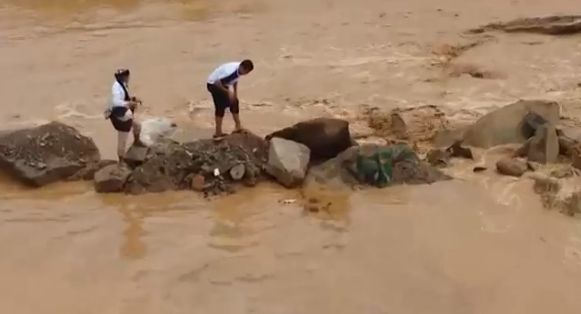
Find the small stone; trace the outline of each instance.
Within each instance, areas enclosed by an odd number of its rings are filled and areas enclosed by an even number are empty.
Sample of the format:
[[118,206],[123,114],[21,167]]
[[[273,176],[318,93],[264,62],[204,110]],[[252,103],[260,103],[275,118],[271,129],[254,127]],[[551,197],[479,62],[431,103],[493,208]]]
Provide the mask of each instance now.
[[206,184],[205,183],[205,179],[203,175],[197,174],[199,175],[196,175],[192,178],[191,185],[192,190],[199,192],[202,192],[205,188]]
[[229,172],[231,177],[234,181],[238,181],[242,179],[244,176],[245,172],[245,168],[244,164],[239,164],[231,168]]
[[515,159],[509,158],[503,158],[496,163],[497,171],[501,174],[510,176],[519,177],[523,175],[528,169],[527,163],[523,161]]
[[474,159],[473,153],[472,153],[471,149],[467,148],[461,146],[461,141],[457,141],[449,147],[449,148],[445,150],[450,153],[451,157],[457,157],[469,159]]
[[487,167],[481,166],[476,166],[473,168],[473,172],[481,172],[487,170]]

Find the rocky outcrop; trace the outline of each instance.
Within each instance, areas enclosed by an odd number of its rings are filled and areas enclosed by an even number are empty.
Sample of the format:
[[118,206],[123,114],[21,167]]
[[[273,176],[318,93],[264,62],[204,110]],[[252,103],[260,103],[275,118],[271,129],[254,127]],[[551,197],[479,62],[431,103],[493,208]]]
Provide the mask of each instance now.
[[281,138],[273,137],[270,142],[268,161],[266,170],[271,175],[276,178],[277,181],[287,188],[295,187],[301,184],[304,180],[310,159],[310,151],[308,147],[302,144]]
[[550,125],[557,125],[560,117],[559,107],[558,103],[549,101],[537,100],[522,100],[517,102],[495,110],[485,115],[479,119],[472,125],[468,127],[463,136],[463,143],[470,146],[489,148],[495,146],[507,144],[522,144],[535,134],[535,126],[529,125],[532,120],[531,115],[541,118]]
[[311,160],[326,160],[335,157],[346,149],[355,144],[351,137],[349,129],[349,122],[340,119],[328,118],[316,118],[301,122],[294,125],[272,133],[266,136],[266,139],[269,140],[274,137],[282,138],[303,144],[309,148],[311,152]]
[[127,167],[121,166],[117,164],[113,164],[105,167],[96,172],[94,176],[94,181],[95,191],[99,193],[118,193],[123,192],[125,184],[131,172]]
[[58,181],[64,180],[73,176],[87,167],[93,167],[100,159],[100,152],[91,138],[82,135],[74,128],[58,122],[52,122],[40,126],[4,132],[0,137],[0,168],[24,184],[31,186],[40,187]]
[[549,35],[569,35],[581,32],[581,16],[575,15],[556,15],[554,16],[527,18],[521,18],[503,23],[493,23],[469,31],[469,33],[481,33],[489,31],[501,31],[509,33],[533,33]]

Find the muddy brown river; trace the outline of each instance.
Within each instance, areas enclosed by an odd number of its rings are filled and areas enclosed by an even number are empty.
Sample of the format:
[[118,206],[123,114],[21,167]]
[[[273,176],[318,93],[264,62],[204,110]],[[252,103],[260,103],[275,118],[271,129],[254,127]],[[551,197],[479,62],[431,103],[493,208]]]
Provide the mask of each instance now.
[[[312,215],[288,200],[297,199],[298,193],[267,184],[210,202],[190,192],[138,196],[96,195],[90,183],[62,183],[35,190],[24,189],[4,178],[0,180],[0,313],[123,314],[195,313],[316,314],[330,313],[403,314],[581,314],[581,221],[543,209],[528,180],[474,173],[460,162],[451,170],[457,179],[428,186],[406,186],[325,196],[334,203],[326,214]],[[106,158],[115,157],[116,134],[101,114],[107,104],[114,70],[122,66],[132,70],[131,90],[146,101],[139,118],[169,116],[183,127],[204,128],[212,127],[212,105],[204,86],[206,77],[218,63],[248,57],[254,60],[257,70],[240,82],[242,122],[259,135],[312,116],[335,116],[351,121],[354,132],[366,131],[361,109],[372,105],[383,108],[429,104],[440,105],[455,121],[472,121],[485,112],[523,97],[559,100],[567,117],[581,119],[581,36],[497,35],[467,39],[461,32],[481,24],[526,16],[581,13],[578,0],[501,0],[479,1],[451,0],[235,0],[0,0],[0,121],[3,129],[57,120],[70,124],[94,138]],[[446,48],[466,42],[480,42],[454,59],[454,71],[445,70]],[[474,67],[494,74],[484,79],[456,73]],[[233,127],[227,119],[226,131]]]

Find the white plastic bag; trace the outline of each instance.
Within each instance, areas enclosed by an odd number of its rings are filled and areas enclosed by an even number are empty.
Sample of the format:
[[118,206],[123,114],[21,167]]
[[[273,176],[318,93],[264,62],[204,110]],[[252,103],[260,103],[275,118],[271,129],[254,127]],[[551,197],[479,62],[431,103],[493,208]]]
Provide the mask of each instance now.
[[170,133],[177,125],[171,120],[167,118],[151,118],[146,120],[141,123],[141,131],[140,136],[141,140],[145,145],[150,146],[154,144],[162,137]]

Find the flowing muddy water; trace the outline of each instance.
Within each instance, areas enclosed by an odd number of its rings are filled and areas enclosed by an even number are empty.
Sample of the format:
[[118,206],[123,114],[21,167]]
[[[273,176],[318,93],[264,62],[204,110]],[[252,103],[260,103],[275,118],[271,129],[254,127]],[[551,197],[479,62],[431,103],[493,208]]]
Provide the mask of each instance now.
[[[140,196],[96,195],[88,183],[56,184],[33,192],[0,179],[0,312],[5,313],[304,313],[578,313],[581,309],[581,226],[578,221],[542,209],[529,181],[472,173],[467,165],[458,164],[453,171],[458,180],[426,186],[396,188],[326,196],[334,202],[328,213],[307,216],[298,205],[280,202],[298,195],[269,184],[210,202],[188,192]],[[461,36],[462,31],[482,24],[516,17],[579,12],[578,1],[467,1],[305,0],[144,1],[135,0],[0,0],[0,118],[4,129],[55,119],[72,124],[94,138],[106,157],[114,157],[115,133],[101,114],[107,102],[113,71],[119,67],[132,68],[132,90],[147,102],[141,118],[166,115],[185,127],[211,127],[211,102],[205,90],[205,78],[218,63],[247,56],[256,61],[256,71],[241,82],[243,122],[254,131],[261,134],[312,116],[335,116],[351,120],[355,131],[366,131],[360,111],[367,106],[387,107],[438,104],[455,120],[473,120],[482,113],[520,98],[545,98],[559,100],[567,117],[579,120],[581,36],[561,38],[530,35]],[[478,79],[458,73],[475,68],[491,74],[489,79]],[[447,59],[464,45],[472,46],[452,60]]]

